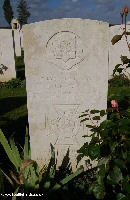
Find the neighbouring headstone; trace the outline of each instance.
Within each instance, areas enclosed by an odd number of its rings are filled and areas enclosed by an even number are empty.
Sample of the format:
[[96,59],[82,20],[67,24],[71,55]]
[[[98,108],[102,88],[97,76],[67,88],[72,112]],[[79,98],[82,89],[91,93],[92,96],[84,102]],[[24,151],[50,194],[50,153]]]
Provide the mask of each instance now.
[[0,82],[3,82],[11,80],[12,78],[16,78],[15,59],[14,58],[14,48],[13,35],[12,30],[8,29],[0,29]]
[[23,26],[23,36],[25,59],[25,68],[26,80],[28,114],[30,137],[30,141],[32,152],[32,159],[36,160],[40,166],[48,163],[51,155],[51,146],[55,147],[57,162],[57,166],[61,165],[64,156],[69,154],[70,161],[74,171],[76,168],[76,162],[77,151],[87,140],[81,136],[89,133],[84,124],[80,124],[80,119],[78,118],[86,109],[107,109],[108,75],[108,60],[109,38],[109,23],[85,19],[70,19],[59,19],[35,23]]
[[23,33],[21,28],[20,33],[20,45],[22,49],[23,47]]
[[12,29],[15,30],[20,30],[20,24],[18,19],[16,18],[17,19],[12,19],[11,24]]
[[14,37],[14,41],[15,55],[17,56],[21,56],[21,41],[20,30],[13,30]]
[[[130,52],[128,46],[129,43],[130,45],[130,35],[127,35],[127,41],[125,35],[123,35],[121,40],[120,40],[116,43],[113,45],[112,45],[111,41],[114,36],[117,35],[122,35],[123,31],[124,32],[125,27],[124,23],[123,25],[115,25],[110,27],[110,34],[109,51],[109,79],[113,78],[112,77],[113,71],[116,65],[118,64],[122,64],[121,59],[121,55],[124,56],[128,56],[126,57],[130,58]],[[128,73],[130,73],[130,68],[128,68],[125,73],[123,70],[122,74],[123,72],[130,80],[130,77]],[[130,25],[126,25],[126,31],[130,32]],[[119,73],[115,73],[118,75],[119,75]]]

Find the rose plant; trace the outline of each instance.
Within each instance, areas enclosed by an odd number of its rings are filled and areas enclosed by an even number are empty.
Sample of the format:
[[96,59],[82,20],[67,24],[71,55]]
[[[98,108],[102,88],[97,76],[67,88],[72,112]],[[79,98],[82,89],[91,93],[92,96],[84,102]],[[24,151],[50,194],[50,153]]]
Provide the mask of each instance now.
[[[78,163],[84,156],[88,157],[92,161],[97,161],[97,177],[87,192],[88,193],[93,193],[97,199],[106,199],[129,200],[130,198],[130,111],[130,95],[127,90],[122,90],[120,94],[112,99],[111,102],[112,107],[105,110],[87,110],[78,118],[81,118],[81,122],[91,131],[91,135],[84,135],[84,137],[90,137],[90,143],[86,142],[78,151],[78,158],[77,156]],[[130,60],[125,56],[121,56],[122,64],[116,65],[113,71],[113,77],[117,71],[120,74],[125,70],[130,67]],[[117,35],[113,37],[112,41],[111,41],[113,45],[121,39],[124,34],[127,40],[127,35],[130,35],[130,32],[126,32],[126,18],[129,11],[128,6],[126,6],[121,14],[122,18],[122,24],[123,22],[123,17],[125,14],[125,29],[121,35]],[[99,124],[101,118],[105,116],[106,114],[108,118]],[[127,106],[123,106],[124,102],[127,102]],[[96,119],[97,123],[93,123]],[[128,49],[130,45],[128,43]]]

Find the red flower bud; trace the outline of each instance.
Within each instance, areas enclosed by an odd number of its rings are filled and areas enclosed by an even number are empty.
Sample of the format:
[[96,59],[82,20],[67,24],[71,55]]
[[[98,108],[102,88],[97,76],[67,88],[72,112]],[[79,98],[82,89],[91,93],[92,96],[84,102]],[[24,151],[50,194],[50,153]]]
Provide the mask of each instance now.
[[111,101],[112,107],[118,107],[118,102],[116,100],[113,100]]
[[129,10],[128,6],[126,5],[124,9],[124,13],[127,14],[128,14]]

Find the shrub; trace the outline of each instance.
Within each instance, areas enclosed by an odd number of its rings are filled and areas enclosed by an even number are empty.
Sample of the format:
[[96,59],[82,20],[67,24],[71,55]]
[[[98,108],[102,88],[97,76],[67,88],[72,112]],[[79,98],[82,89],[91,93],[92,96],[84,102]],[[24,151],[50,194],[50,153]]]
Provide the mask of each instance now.
[[7,88],[11,88],[24,87],[26,86],[26,82],[24,79],[23,81],[19,78],[13,78],[7,82],[4,82],[0,83],[0,88],[5,88],[3,87]]
[[[117,108],[113,108],[106,111],[102,110],[100,111],[94,110],[84,112],[80,117],[82,118],[81,122],[85,122],[88,120],[100,120],[99,113],[101,117],[105,115],[109,112],[112,112],[108,119],[102,122],[99,126],[94,124],[94,125],[87,124],[86,127],[90,128],[91,132],[90,138],[91,137],[90,143],[85,143],[78,151],[79,155],[78,157],[78,161],[82,159],[84,156],[88,156],[92,160],[98,161],[97,168],[98,166],[98,173],[97,180],[93,182],[90,188],[89,192],[94,194],[97,199],[111,198],[112,195],[114,199],[130,199],[130,179],[129,181],[130,173],[130,114],[129,110],[121,110]],[[83,136],[86,137],[88,136]]]
[[[118,105],[117,98],[114,98],[117,103],[113,108],[105,110],[90,110],[92,111],[86,110],[80,117],[82,118],[81,122],[84,123],[88,120],[92,123],[87,123],[86,127],[90,129],[91,133],[89,136],[90,138],[90,143],[86,142],[78,151],[79,155],[78,154],[77,160],[79,161],[85,156],[89,157],[92,161],[97,161],[97,165],[98,171],[97,179],[93,183],[89,189],[89,192],[94,194],[97,199],[109,199],[126,200],[130,199],[130,103],[129,99],[130,95],[126,94],[126,90],[122,90],[118,97],[120,101]],[[114,78],[108,82],[110,86],[129,86],[130,81],[123,75],[120,74],[124,71],[127,72],[128,75],[130,75],[126,70],[130,67],[130,59],[127,58],[127,56],[121,56],[122,64],[117,64],[113,70],[113,74]],[[128,13],[128,6],[127,9],[127,13],[125,12],[126,7],[121,15],[123,22],[123,17],[125,13],[125,29],[121,35],[115,35],[111,41],[113,45],[123,38],[122,37],[124,34],[125,36],[129,50],[130,50],[130,44],[128,44],[127,37],[130,33],[130,32],[126,32],[126,17]],[[98,123],[94,123],[94,120],[99,121],[102,117],[106,115],[107,113],[107,119],[102,122],[98,126]],[[120,75],[119,76],[115,75],[117,71]],[[88,138],[88,135],[83,136]]]

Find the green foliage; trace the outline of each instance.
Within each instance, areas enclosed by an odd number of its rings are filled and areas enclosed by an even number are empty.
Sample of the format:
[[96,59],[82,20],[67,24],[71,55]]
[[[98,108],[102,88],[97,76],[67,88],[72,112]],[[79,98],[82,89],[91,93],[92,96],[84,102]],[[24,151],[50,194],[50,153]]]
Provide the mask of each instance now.
[[[10,176],[6,174],[3,170],[0,170],[0,177],[2,181],[1,171],[2,172],[9,182],[14,188],[15,189],[14,194],[16,194],[19,192],[24,193],[29,195],[30,193],[35,194],[44,194],[44,197],[46,197],[52,193],[53,192],[63,187],[69,182],[77,176],[83,172],[83,169],[78,169],[75,173],[71,173],[71,174],[63,178],[58,181],[54,181],[58,171],[56,170],[55,155],[54,148],[52,151],[52,156],[49,163],[47,167],[43,166],[41,170],[38,165],[35,161],[30,159],[30,155],[29,141],[28,130],[27,128],[25,139],[25,143],[24,147],[23,152],[24,155],[21,157],[18,150],[17,146],[16,146],[12,135],[10,138],[10,142],[8,142],[1,130],[0,133],[0,142],[4,148],[10,160],[14,167],[14,169],[10,171]],[[2,191],[2,184],[0,188]]]
[[[90,188],[90,192],[94,192],[93,193],[97,199],[103,199],[110,195],[115,195],[114,199],[124,199],[124,197],[128,199],[130,191],[130,179],[129,181],[130,173],[130,117],[129,106],[127,110],[125,110],[116,108],[112,108],[103,112],[104,111],[98,111],[93,110],[89,112],[88,110],[80,116],[82,123],[84,123],[89,120],[92,122],[85,125],[91,130],[91,138],[90,143],[85,143],[78,151],[79,154],[77,158],[79,162],[84,156],[88,157],[92,160],[97,161],[98,173],[97,179]],[[98,125],[93,123],[93,115],[97,116],[101,116],[101,112],[103,117],[104,116],[109,113],[109,118],[104,121]]]
[[[85,143],[78,151],[79,154],[77,158],[78,162],[85,156],[88,156],[91,160],[95,160],[98,164],[97,165],[98,171],[97,179],[93,183],[89,189],[89,193],[93,193],[97,199],[110,199],[112,195],[113,199],[122,200],[126,200],[130,198],[130,178],[129,180],[130,174],[130,95],[127,89],[125,87],[119,94],[112,98],[118,101],[119,108],[110,108],[105,111],[90,110],[92,111],[87,110],[80,116],[82,124],[89,120],[91,123],[85,125],[90,129],[91,133],[90,137],[91,137],[90,143]],[[113,74],[114,78],[109,81],[109,86],[129,86],[130,81],[123,75],[121,73],[130,67],[130,60],[125,56],[121,56],[122,64],[116,65],[114,71],[113,69]],[[107,119],[98,125],[98,124],[94,123],[94,120],[100,120],[100,118],[106,115],[107,113]],[[115,37],[113,42],[116,43],[119,38]],[[119,76],[114,75],[118,72]],[[86,134],[84,137],[88,137]]]
[[129,75],[130,75],[127,70],[128,67],[129,69],[130,65],[130,59],[127,58],[127,56],[122,56],[121,54],[121,62],[123,63],[119,64],[116,65],[114,70],[113,71],[113,76],[115,76],[117,72],[119,74],[123,73],[123,71],[127,73]]
[[10,0],[4,0],[3,8],[4,12],[4,15],[6,20],[11,27],[11,20],[12,20],[14,16],[12,15],[14,15],[11,4],[10,5]]
[[11,88],[24,87],[26,86],[26,82],[24,79],[23,81],[19,78],[13,78],[7,82],[0,83],[0,88]]
[[20,1],[17,7],[18,17],[18,19],[22,27],[24,24],[27,24],[27,21],[31,14],[29,11],[29,6],[28,8],[26,0],[20,0]]
[[5,151],[8,156],[8,157],[13,164],[17,172],[19,172],[19,166],[21,165],[22,161],[20,157],[19,152],[17,146],[16,146],[13,138],[11,136],[10,140],[10,144],[9,144],[2,131],[0,129],[0,142],[2,145]]
[[122,74],[118,75],[116,75],[111,79],[108,81],[109,85],[109,86],[116,87],[126,86],[130,86],[130,81],[127,77],[126,75]]

